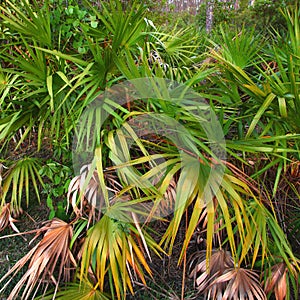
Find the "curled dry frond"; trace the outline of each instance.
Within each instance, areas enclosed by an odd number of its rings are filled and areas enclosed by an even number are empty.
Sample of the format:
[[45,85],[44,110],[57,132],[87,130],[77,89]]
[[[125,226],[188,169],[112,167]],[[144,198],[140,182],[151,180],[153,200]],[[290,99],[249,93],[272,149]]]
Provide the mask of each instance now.
[[190,273],[189,277],[194,279],[195,284],[200,292],[205,292],[210,283],[214,278],[219,276],[223,274],[226,270],[231,268],[234,266],[234,262],[230,252],[221,249],[219,250],[215,250],[214,249],[209,261],[209,266],[207,263],[206,251],[200,251],[195,253],[191,256],[190,261]]
[[4,230],[8,225],[10,225],[14,231],[19,232],[18,228],[13,223],[17,221],[11,216],[10,203],[7,203],[0,207],[0,232]]
[[[99,208],[103,203],[103,196],[99,193],[98,189],[99,185],[98,175],[96,171],[91,169],[90,165],[85,165],[80,169],[80,174],[72,179],[69,185],[68,194],[67,196],[71,203],[73,210],[77,216],[82,216],[85,208],[86,204],[90,204],[93,208],[97,206],[97,203]],[[79,201],[79,207],[77,206]],[[94,213],[94,209],[93,209],[93,213]]]
[[[286,299],[287,294],[290,287],[289,288],[288,279],[288,273],[289,271],[287,265],[283,262],[275,264],[271,269],[271,273],[268,276],[265,282],[265,286],[264,289],[266,294],[273,292],[275,293],[276,300],[282,300]],[[296,279],[298,275],[292,264],[291,266],[292,268],[292,274]]]
[[235,268],[233,259],[230,253],[221,249],[219,250],[215,250],[214,249],[208,264],[206,258],[206,251],[199,251],[192,256],[190,262],[190,277],[194,279],[196,286],[200,293],[204,294],[207,299],[262,299],[266,299],[265,294],[257,278],[257,274],[252,271],[241,268]]
[[[69,185],[68,194],[68,198],[76,215],[80,217],[85,213],[88,213],[90,219],[99,220],[101,213],[101,209],[103,209],[105,203],[104,196],[100,188],[98,173],[96,168],[93,168],[91,164],[83,166],[80,171],[80,175],[73,178]],[[105,178],[108,182],[109,187],[107,189],[111,190],[114,195],[118,190],[119,192],[120,185],[113,175],[109,174],[105,174]],[[96,211],[98,211],[99,215],[97,218]]]
[[[71,238],[73,233],[71,225],[61,220],[55,218],[38,230],[36,235],[33,240],[37,238],[42,232],[46,231],[44,236],[41,241],[28,252],[24,257],[20,259],[6,275],[0,279],[0,284],[12,274],[12,277],[4,286],[0,292],[5,289],[12,279],[24,266],[29,261],[28,269],[17,284],[15,286],[8,298],[8,300],[16,299],[22,288],[24,287],[21,299],[28,299],[33,292],[36,293],[39,289],[42,282],[51,281],[55,284],[57,290],[59,284],[62,279],[65,281],[70,281],[71,277],[71,265],[75,266],[76,263],[69,248]],[[49,283],[45,286],[45,291],[47,288]]]
[[154,202],[151,206],[152,208],[150,213],[149,214],[147,221],[152,220],[153,216],[164,217],[169,215],[174,211],[176,196],[176,192],[177,184],[174,178],[174,177],[170,178],[165,178],[160,186],[159,190],[162,191],[162,198],[159,194],[159,196]]

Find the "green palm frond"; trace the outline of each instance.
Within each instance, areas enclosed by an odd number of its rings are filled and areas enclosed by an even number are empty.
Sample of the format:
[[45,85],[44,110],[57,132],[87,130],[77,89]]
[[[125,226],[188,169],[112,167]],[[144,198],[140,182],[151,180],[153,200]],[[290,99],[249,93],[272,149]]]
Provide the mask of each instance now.
[[41,161],[37,158],[25,157],[15,161],[17,162],[12,161],[8,167],[7,171],[3,173],[2,192],[2,205],[9,196],[10,200],[11,209],[17,214],[19,213],[22,207],[22,200],[23,192],[25,189],[25,197],[27,206],[29,205],[30,197],[30,188],[33,187],[36,195],[39,200],[40,197],[39,185],[43,186],[44,184],[39,172],[41,168]]
[[255,28],[249,29],[242,28],[239,32],[235,32],[228,26],[220,26],[221,37],[219,42],[218,40],[219,46],[216,42],[212,41],[211,42],[215,48],[216,51],[229,62],[242,69],[244,69],[250,66],[255,64],[259,58],[258,54],[263,45],[262,37],[255,32]]
[[55,299],[68,300],[108,300],[112,298],[108,297],[105,293],[100,292],[97,288],[97,286],[93,286],[90,281],[86,280],[85,280],[81,283],[69,283],[66,287],[62,289],[54,295],[52,294],[54,293],[46,293],[48,294],[41,297],[34,298],[37,300],[52,300],[55,295]]
[[30,5],[26,0],[20,0],[18,7],[14,1],[5,1],[5,5],[1,5],[1,11],[0,18],[5,22],[5,26],[9,27],[13,32],[17,32],[25,37],[32,38],[37,41],[38,41],[40,46],[46,46],[51,47],[52,43],[51,29],[50,24],[50,16],[49,11],[43,9],[41,10],[37,1],[33,0]]
[[[132,49],[136,48],[137,44],[145,37],[145,29],[147,25],[144,19],[146,11],[145,7],[136,1],[134,1],[130,7],[124,12],[120,1],[110,1],[101,3],[102,8],[101,12],[92,6],[90,2],[86,1],[84,2],[89,6],[105,27],[110,36],[106,36],[108,45],[106,50],[116,52],[122,51],[123,48]],[[96,37],[103,38],[103,33],[93,29],[90,33],[91,36]]]

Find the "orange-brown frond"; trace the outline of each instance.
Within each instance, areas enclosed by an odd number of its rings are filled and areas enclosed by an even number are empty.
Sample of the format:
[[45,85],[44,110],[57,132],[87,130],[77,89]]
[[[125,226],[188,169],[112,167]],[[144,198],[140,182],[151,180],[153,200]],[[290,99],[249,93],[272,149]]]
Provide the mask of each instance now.
[[259,300],[266,299],[266,296],[258,279],[258,275],[254,272],[250,270],[242,268],[234,268],[227,270],[224,274],[220,276],[215,278],[207,288],[208,291],[217,285],[224,284],[224,289],[222,292],[222,299],[226,299],[231,300],[231,299],[250,300],[255,299]]
[[[190,270],[196,261],[196,264],[190,272],[190,278],[194,278],[196,287],[200,292],[204,292],[207,288],[211,282],[215,278],[223,274],[225,271],[234,266],[234,263],[230,253],[221,249],[219,250],[214,250],[210,258],[209,264],[209,268],[207,268],[206,251],[200,251],[196,253],[191,257],[190,264]],[[220,288],[222,289],[223,284],[220,284]]]
[[[267,278],[264,289],[266,294],[273,292],[275,293],[276,300],[283,300],[286,298],[288,287],[289,289],[287,282],[287,274],[288,270],[287,265],[283,262],[275,264],[271,269],[271,272]],[[296,274],[296,270],[293,270],[295,274]]]
[[[49,222],[36,233],[39,235],[46,230],[44,237],[36,246],[14,265],[14,266],[0,281],[1,284],[11,274],[13,278],[19,270],[29,261],[28,269],[14,288],[8,298],[8,300],[15,299],[25,285],[22,296],[22,299],[28,299],[34,290],[36,292],[42,282],[51,281],[55,284],[57,289],[59,283],[62,279],[69,282],[71,278],[71,267],[76,265],[76,263],[70,250],[69,251],[70,240],[73,234],[71,225],[61,220],[55,218]],[[10,282],[11,278],[4,287]]]
[[10,203],[7,203],[0,207],[0,232],[4,230],[8,225],[10,225],[14,231],[19,232],[19,231],[15,225],[13,224],[17,221],[11,216]]

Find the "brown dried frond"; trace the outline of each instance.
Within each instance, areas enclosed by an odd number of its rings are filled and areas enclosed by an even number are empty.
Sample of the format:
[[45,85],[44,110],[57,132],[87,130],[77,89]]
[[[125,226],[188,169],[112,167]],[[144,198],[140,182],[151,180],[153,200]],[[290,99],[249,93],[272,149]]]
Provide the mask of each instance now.
[[[86,213],[89,215],[89,219],[99,220],[101,214],[101,210],[105,203],[103,194],[100,187],[97,169],[91,170],[91,164],[83,166],[80,171],[80,175],[77,176],[72,179],[69,185],[68,192],[67,196],[77,217],[80,217]],[[119,190],[121,186],[116,179],[114,175],[106,173],[104,178],[108,181],[108,185],[107,189],[111,191],[115,195]],[[98,212],[98,216],[96,216],[96,209]]]
[[227,269],[224,274],[215,278],[206,289],[206,294],[208,299],[221,299],[232,300],[230,299],[251,300],[256,299],[258,300],[267,299],[266,296],[258,279],[258,275],[253,271],[247,269],[241,268],[234,268],[230,269]]
[[176,183],[174,178],[172,178],[166,191],[163,196],[163,199],[159,204],[160,215],[165,216],[167,216],[171,214],[174,210],[176,195],[176,189],[177,183]]
[[190,268],[196,263],[189,275],[190,278],[194,278],[195,284],[197,287],[198,291],[204,295],[206,299],[246,299],[258,299],[256,300],[267,299],[258,278],[257,274],[253,271],[241,268],[235,268],[233,259],[230,252],[220,249],[218,250],[214,250],[210,258],[208,267],[207,262],[206,251],[200,251],[194,254],[191,258]]
[[[209,265],[207,265],[207,260],[206,251],[200,251],[195,253],[190,259],[190,273],[189,277],[194,279],[194,282],[200,292],[205,292],[207,288],[210,284],[212,280],[217,277],[222,275],[227,270],[234,266],[234,262],[232,257],[229,251],[226,251],[222,249],[217,250],[213,250],[212,254],[209,261]],[[221,283],[218,287],[222,290],[223,286]],[[196,261],[196,265],[194,265]],[[215,287],[212,288],[215,289]]]
[[[86,165],[81,168],[80,175],[73,178],[69,185],[68,194],[67,196],[71,203],[73,210],[78,217],[82,216],[87,204],[94,208],[98,205],[99,208],[103,201],[103,195],[99,193],[99,183],[97,171],[95,170],[92,171],[92,174],[88,174],[91,172],[91,165]],[[89,176],[91,176],[88,182],[87,180]],[[79,208],[78,205],[78,198],[79,200]]]
[[18,221],[16,220],[11,216],[10,203],[7,203],[0,207],[0,232],[4,230],[9,224],[15,232],[19,232],[18,228],[13,223]]
[[[271,272],[268,277],[265,283],[265,287],[264,289],[266,294],[270,294],[268,293],[273,292],[275,293],[276,300],[283,300],[286,298],[288,286],[287,281],[287,275],[288,269],[287,264],[283,262],[275,264],[271,269]],[[296,270],[294,268],[292,273],[297,274]],[[292,264],[291,267],[293,268]]]
[[[54,283],[57,289],[61,280],[68,281],[69,283],[71,276],[71,266],[77,266],[69,247],[71,238],[73,234],[72,226],[64,221],[55,218],[38,230],[36,235],[32,241],[43,232],[45,232],[45,234],[41,241],[13,266],[13,267],[4,277],[0,279],[1,284],[8,276],[12,275],[12,278],[5,284],[0,293],[5,289],[12,279],[24,266],[29,261],[28,269],[13,289],[7,300],[11,300],[16,299],[22,288],[24,287],[21,299],[28,299],[33,292],[37,292],[40,286],[43,282],[47,282],[45,290],[46,290],[50,281]],[[55,274],[57,274],[57,278],[55,278]],[[53,273],[57,270],[57,273]]]

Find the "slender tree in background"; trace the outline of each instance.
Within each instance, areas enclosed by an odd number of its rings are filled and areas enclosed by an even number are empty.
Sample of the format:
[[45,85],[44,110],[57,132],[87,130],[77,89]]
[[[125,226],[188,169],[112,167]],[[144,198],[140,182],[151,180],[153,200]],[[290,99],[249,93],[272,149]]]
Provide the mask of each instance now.
[[213,14],[214,4],[214,0],[207,0],[206,11],[206,29],[207,33],[211,32],[213,25]]

